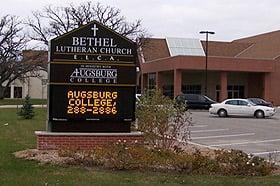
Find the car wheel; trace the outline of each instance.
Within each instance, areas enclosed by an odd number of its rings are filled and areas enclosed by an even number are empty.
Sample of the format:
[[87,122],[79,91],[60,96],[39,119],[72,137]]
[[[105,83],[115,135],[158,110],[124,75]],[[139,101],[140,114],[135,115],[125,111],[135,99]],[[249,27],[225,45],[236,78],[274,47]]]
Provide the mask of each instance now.
[[225,109],[220,109],[218,112],[219,117],[226,117],[227,115],[227,113]]
[[255,117],[258,118],[264,118],[264,112],[260,110],[257,110],[255,113]]

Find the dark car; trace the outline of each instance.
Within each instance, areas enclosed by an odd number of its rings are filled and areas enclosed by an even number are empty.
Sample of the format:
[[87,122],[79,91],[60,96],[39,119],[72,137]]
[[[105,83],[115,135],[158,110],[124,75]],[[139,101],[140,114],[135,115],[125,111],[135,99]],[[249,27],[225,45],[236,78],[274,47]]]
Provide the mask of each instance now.
[[249,100],[255,104],[258,105],[266,106],[271,107],[273,107],[273,104],[270,102],[268,102],[260,98],[248,98],[248,100]]
[[178,104],[184,104],[187,110],[188,109],[209,109],[212,103],[217,103],[208,97],[204,95],[196,94],[180,94],[182,95],[178,95],[175,99]]

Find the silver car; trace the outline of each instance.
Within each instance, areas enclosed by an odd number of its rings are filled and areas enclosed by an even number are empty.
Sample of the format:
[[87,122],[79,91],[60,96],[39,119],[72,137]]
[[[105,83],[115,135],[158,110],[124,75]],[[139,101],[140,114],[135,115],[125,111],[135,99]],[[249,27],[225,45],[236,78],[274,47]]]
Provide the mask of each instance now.
[[211,104],[211,106],[208,113],[212,114],[217,115],[221,117],[232,116],[250,116],[258,118],[270,117],[274,115],[276,112],[275,108],[270,107],[266,106],[257,105],[247,99],[227,99],[220,103]]

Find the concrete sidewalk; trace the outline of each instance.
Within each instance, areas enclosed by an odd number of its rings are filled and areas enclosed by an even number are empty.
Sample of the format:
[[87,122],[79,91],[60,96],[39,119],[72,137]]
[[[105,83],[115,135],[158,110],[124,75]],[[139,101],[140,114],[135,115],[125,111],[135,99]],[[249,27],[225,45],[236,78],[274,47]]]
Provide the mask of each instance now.
[[[0,105],[0,109],[3,108],[20,108],[23,106],[21,105]],[[47,108],[47,105],[33,105],[34,108]]]

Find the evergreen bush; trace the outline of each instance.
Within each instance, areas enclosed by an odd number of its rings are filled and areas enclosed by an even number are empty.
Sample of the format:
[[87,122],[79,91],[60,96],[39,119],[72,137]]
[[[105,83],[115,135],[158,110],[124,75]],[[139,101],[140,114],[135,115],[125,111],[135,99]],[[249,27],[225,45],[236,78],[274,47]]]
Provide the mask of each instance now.
[[18,113],[18,115],[25,119],[32,119],[34,116],[35,115],[33,105],[32,106],[31,101],[29,96],[28,94],[25,98],[24,102],[22,107]]

